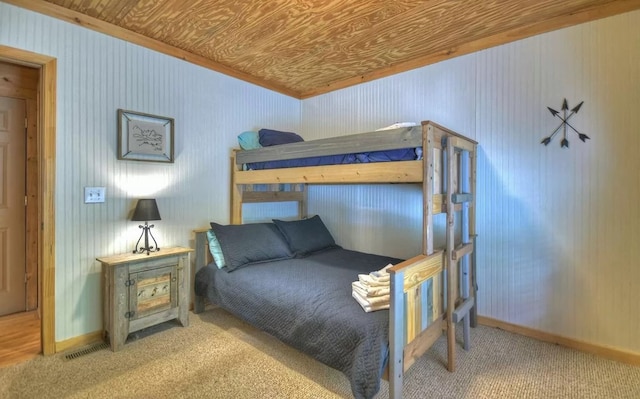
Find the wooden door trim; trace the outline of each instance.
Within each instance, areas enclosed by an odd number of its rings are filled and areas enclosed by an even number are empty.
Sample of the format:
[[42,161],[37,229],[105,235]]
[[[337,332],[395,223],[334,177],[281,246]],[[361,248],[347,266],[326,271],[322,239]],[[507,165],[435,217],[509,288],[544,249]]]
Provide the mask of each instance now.
[[25,270],[26,274],[26,310],[31,311],[39,309],[40,297],[39,251],[33,251],[32,248],[39,248],[38,244],[40,236],[38,227],[40,222],[38,217],[40,208],[38,183],[40,171],[38,162],[40,150],[38,144],[38,127],[39,123],[38,110],[38,99],[36,94],[36,98],[26,100],[27,106],[27,136],[26,149],[27,149],[25,166],[26,168],[26,193],[27,199],[26,212],[27,216],[25,225],[26,247],[25,260],[26,266]]
[[54,204],[56,140],[56,97],[57,63],[56,58],[6,46],[0,45],[0,59],[8,62],[40,68],[40,78],[38,94],[39,116],[37,134],[37,140],[39,147],[38,163],[39,167],[38,192],[39,204],[38,221],[40,236],[38,248],[38,254],[40,269],[41,294],[42,346],[43,353],[47,355],[55,353],[55,209]]

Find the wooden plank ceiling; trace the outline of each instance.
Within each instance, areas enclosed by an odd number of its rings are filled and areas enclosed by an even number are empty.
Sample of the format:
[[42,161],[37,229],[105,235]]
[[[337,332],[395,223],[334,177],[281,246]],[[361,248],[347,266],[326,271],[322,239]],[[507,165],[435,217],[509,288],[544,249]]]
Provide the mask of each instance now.
[[2,0],[119,37],[298,98],[305,98],[422,66],[449,58],[560,28],[640,8],[640,0],[326,0],[193,0]]

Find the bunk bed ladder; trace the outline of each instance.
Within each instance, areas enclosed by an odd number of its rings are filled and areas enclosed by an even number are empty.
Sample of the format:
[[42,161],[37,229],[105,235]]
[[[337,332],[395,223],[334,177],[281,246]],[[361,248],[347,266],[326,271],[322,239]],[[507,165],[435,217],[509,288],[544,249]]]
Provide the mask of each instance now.
[[[444,158],[444,171],[446,175],[446,208],[447,212],[446,235],[446,308],[447,330],[448,364],[449,371],[455,371],[455,326],[459,321],[463,321],[463,346],[466,351],[470,349],[470,323],[471,310],[476,302],[471,292],[471,281],[470,256],[474,251],[474,244],[470,238],[470,221],[469,208],[473,200],[470,179],[472,172],[470,160],[470,149],[467,144],[456,137],[447,137],[442,140],[445,147]],[[457,209],[460,209],[461,239],[460,245],[456,246],[455,239],[455,222]],[[456,152],[459,152],[460,164],[456,169]],[[459,176],[458,186],[456,191],[456,180]],[[458,280],[458,273],[462,275]],[[460,284],[456,284],[459,279]]]

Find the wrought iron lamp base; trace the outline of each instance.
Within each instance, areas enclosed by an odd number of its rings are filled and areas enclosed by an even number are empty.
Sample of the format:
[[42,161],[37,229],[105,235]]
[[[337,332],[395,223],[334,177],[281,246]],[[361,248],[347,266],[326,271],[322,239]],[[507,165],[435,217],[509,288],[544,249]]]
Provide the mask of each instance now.
[[[134,254],[138,253],[142,253],[146,252],[148,256],[152,252],[156,252],[160,250],[156,241],[151,232],[151,228],[155,225],[148,225],[145,221],[145,225],[138,225],[143,230],[139,238],[133,251]],[[156,247],[149,245],[149,237],[150,235]],[[144,235],[144,247],[139,246],[141,240]]]

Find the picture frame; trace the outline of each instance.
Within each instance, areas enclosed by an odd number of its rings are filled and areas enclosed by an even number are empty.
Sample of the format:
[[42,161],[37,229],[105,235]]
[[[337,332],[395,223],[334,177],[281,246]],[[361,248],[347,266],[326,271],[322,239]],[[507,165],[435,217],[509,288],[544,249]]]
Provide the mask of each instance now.
[[118,109],[117,113],[118,123],[118,160],[127,160],[172,163],[174,162],[174,119],[172,118],[143,113],[122,109]]

